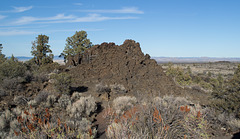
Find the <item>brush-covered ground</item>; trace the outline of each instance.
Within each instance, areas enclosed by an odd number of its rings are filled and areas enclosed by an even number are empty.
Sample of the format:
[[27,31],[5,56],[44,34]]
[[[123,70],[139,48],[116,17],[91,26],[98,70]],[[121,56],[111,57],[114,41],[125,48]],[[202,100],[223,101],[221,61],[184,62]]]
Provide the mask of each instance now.
[[[181,64],[181,68],[171,64],[167,64],[160,76],[170,83],[172,80],[177,87],[173,87],[175,92],[179,87],[179,91],[186,90],[186,94],[182,93],[178,94],[163,92],[165,93],[132,92],[127,87],[120,83],[110,81],[107,83],[88,80],[83,84],[79,80],[80,76],[89,75],[89,77],[81,77],[82,81],[85,78],[96,78],[90,76],[91,74],[84,74],[81,72],[86,72],[81,66],[71,67],[55,63],[39,66],[35,65],[32,61],[20,62],[16,59],[12,58],[0,64],[0,138],[79,138],[88,139],[93,138],[128,139],[139,138],[145,139],[152,138],[156,139],[163,138],[198,138],[206,138],[239,137],[240,123],[240,65],[236,65],[227,72],[232,74],[226,77],[220,71],[219,73],[211,71],[207,68],[203,72],[195,73],[194,69],[190,66],[185,67]],[[146,78],[149,71],[146,68],[146,73],[140,75]],[[148,59],[139,62],[143,65],[147,63]],[[146,84],[152,79],[145,79]],[[140,81],[136,81],[138,84],[142,79],[138,74]],[[201,67],[207,67],[208,64],[204,65]],[[98,69],[94,67],[88,69]],[[75,75],[78,70],[79,75]],[[164,84],[162,81],[158,84]]]
[[227,78],[227,79],[231,78],[238,67],[239,63],[235,63],[226,61],[220,61],[218,62],[199,63],[170,63],[160,64],[164,70],[168,69],[169,65],[171,65],[175,68],[179,67],[185,71],[187,71],[189,67],[191,70],[192,74],[196,75],[200,75],[207,74],[211,76],[212,77],[216,77],[220,74],[223,78]]

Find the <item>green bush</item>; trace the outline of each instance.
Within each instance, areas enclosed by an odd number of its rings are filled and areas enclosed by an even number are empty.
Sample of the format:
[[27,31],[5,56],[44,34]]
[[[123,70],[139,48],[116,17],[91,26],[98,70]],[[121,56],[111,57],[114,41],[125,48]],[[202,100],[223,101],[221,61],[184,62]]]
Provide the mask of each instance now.
[[[213,93],[212,92],[213,99],[212,106],[221,112],[225,112],[234,114],[236,117],[240,118],[240,80],[240,64],[234,74],[234,75],[231,80],[230,80],[226,83],[225,83],[223,87],[215,87]],[[221,81],[220,84],[222,84]]]
[[6,59],[4,54],[2,54],[2,50],[3,48],[4,47],[0,46],[0,64],[6,61]]
[[198,85],[207,90],[213,90],[214,87],[220,87],[223,85],[224,81],[221,75],[219,74],[217,78],[215,78],[213,77],[211,72],[208,72],[208,74],[203,74],[193,75],[191,70],[189,66],[187,67],[186,71],[178,67],[174,68],[173,65],[174,64],[170,64],[172,63],[168,64],[168,68],[167,69],[166,74],[174,79],[178,84],[183,86],[190,85]]
[[11,96],[12,94],[13,96],[14,92],[18,92],[22,91],[23,88],[21,82],[22,84],[22,82],[21,78],[6,78],[2,81],[2,85],[1,85],[4,90],[10,93]]
[[27,69],[22,62],[20,62],[16,59],[13,57],[10,59],[5,61],[4,63],[0,64],[0,76],[4,78],[4,77],[8,78],[23,77],[24,74]]
[[27,73],[26,71],[25,76],[26,82],[35,81],[43,83],[43,82],[48,81],[49,77],[48,79],[48,74],[52,72],[57,69],[57,70],[60,69],[60,65],[59,64],[54,62],[52,63],[46,64],[39,66],[35,63],[34,59],[32,59],[30,60],[25,62],[24,64],[27,69]]
[[18,61],[17,59],[12,56],[12,58],[5,61],[4,63],[0,64],[0,85],[6,92],[10,93],[10,95],[14,94],[14,92],[18,91],[22,91],[22,83],[26,80],[24,79],[25,73],[27,68],[26,67],[23,63]]
[[57,91],[59,91],[61,93],[65,94],[69,94],[70,92],[70,87],[72,80],[71,81],[71,76],[69,74],[65,73],[59,73],[61,74],[54,75],[53,78],[55,79],[54,84],[55,87]]
[[25,62],[24,61],[24,65],[28,68],[26,69],[30,71],[33,72],[31,71],[36,71],[40,68],[39,67],[35,62],[34,58],[33,58]]
[[6,60],[5,55],[1,54],[0,55],[0,64],[5,62]]
[[59,69],[60,67],[60,65],[58,63],[54,62],[52,63],[51,63],[40,66],[38,72],[42,72],[49,73],[55,70],[55,69]]
[[191,70],[189,67],[187,70],[187,72],[184,72],[184,70],[178,67],[176,68],[173,67],[172,64],[169,64],[168,68],[166,72],[167,76],[169,76],[173,78],[175,79],[173,80],[176,80],[178,84],[183,85],[190,85],[192,83]]
[[198,83],[201,87],[205,89],[210,90],[212,89],[212,85],[209,83],[202,80],[203,81],[201,81]]

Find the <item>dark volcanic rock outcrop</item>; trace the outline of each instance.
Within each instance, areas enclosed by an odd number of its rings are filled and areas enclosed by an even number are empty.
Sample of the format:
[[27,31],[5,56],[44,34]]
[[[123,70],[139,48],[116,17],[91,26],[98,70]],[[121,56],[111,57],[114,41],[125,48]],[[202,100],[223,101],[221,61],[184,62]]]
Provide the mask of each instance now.
[[181,93],[181,88],[177,87],[172,79],[166,76],[162,69],[155,60],[152,60],[148,54],[144,55],[142,52],[139,44],[132,40],[126,40],[123,44],[119,46],[112,43],[104,43],[100,45],[97,45],[89,49],[83,54],[77,67],[70,70],[70,72],[73,76],[75,81],[78,85],[83,85],[89,87],[94,87],[97,83],[102,83],[106,85],[123,85],[128,93],[138,93],[171,94],[177,94]]

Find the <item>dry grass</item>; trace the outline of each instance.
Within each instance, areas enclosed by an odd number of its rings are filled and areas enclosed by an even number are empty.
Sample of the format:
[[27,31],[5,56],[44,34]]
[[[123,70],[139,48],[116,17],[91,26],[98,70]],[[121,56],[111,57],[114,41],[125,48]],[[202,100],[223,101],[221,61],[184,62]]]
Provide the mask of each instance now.
[[158,97],[154,98],[154,102],[149,102],[144,105],[132,105],[127,109],[124,110],[120,115],[116,112],[114,113],[109,113],[111,118],[112,123],[108,126],[106,134],[108,138],[118,138],[116,139],[125,138],[141,138],[145,139],[152,138],[156,139],[161,138],[209,138],[208,128],[208,124],[204,116],[205,116],[204,109],[201,108],[200,105],[189,106],[190,102],[185,99],[185,98],[169,96],[166,96],[162,98]]
[[113,108],[116,112],[117,114],[121,114],[125,111],[132,107],[137,103],[137,99],[135,97],[127,96],[120,96],[122,97],[117,97],[117,98],[113,100]]
[[[24,112],[24,117],[20,116],[17,117],[17,120],[12,121],[10,124],[12,130],[14,129],[13,133],[14,131],[15,136],[17,136],[21,138],[51,138],[55,139],[56,138],[83,138],[81,137],[88,138],[92,138],[93,136],[92,128],[83,124],[81,125],[85,128],[89,128],[88,129],[81,132],[78,131],[80,130],[75,130],[74,128],[70,128],[64,121],[63,123],[59,117],[56,121],[52,121],[51,114],[50,114],[48,109],[46,107],[45,111],[45,115],[40,115],[36,113],[32,113],[26,110]],[[32,109],[30,106],[30,110]]]
[[68,105],[67,109],[67,113],[68,112],[70,117],[77,119],[80,119],[85,116],[89,116],[91,113],[95,112],[95,111],[97,108],[96,102],[95,98],[90,95],[91,96],[86,97],[82,97],[71,105]]

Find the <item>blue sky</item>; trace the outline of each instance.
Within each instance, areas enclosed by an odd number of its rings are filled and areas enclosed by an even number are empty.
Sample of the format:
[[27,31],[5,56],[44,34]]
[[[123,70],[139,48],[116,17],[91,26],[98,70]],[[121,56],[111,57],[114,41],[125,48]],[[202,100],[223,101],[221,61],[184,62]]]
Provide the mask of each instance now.
[[40,0],[1,0],[0,15],[0,41],[3,45],[3,53],[8,56],[14,54],[14,56],[31,56],[31,42],[40,34],[44,34],[50,37],[49,43],[54,55],[59,55],[65,47],[66,38],[70,36],[74,35],[75,31],[85,30],[88,34],[88,38],[95,44],[100,44],[103,42],[114,42],[121,45],[125,39],[133,39],[140,43],[143,52],[155,56],[180,57],[240,57],[240,0],[145,0]]

